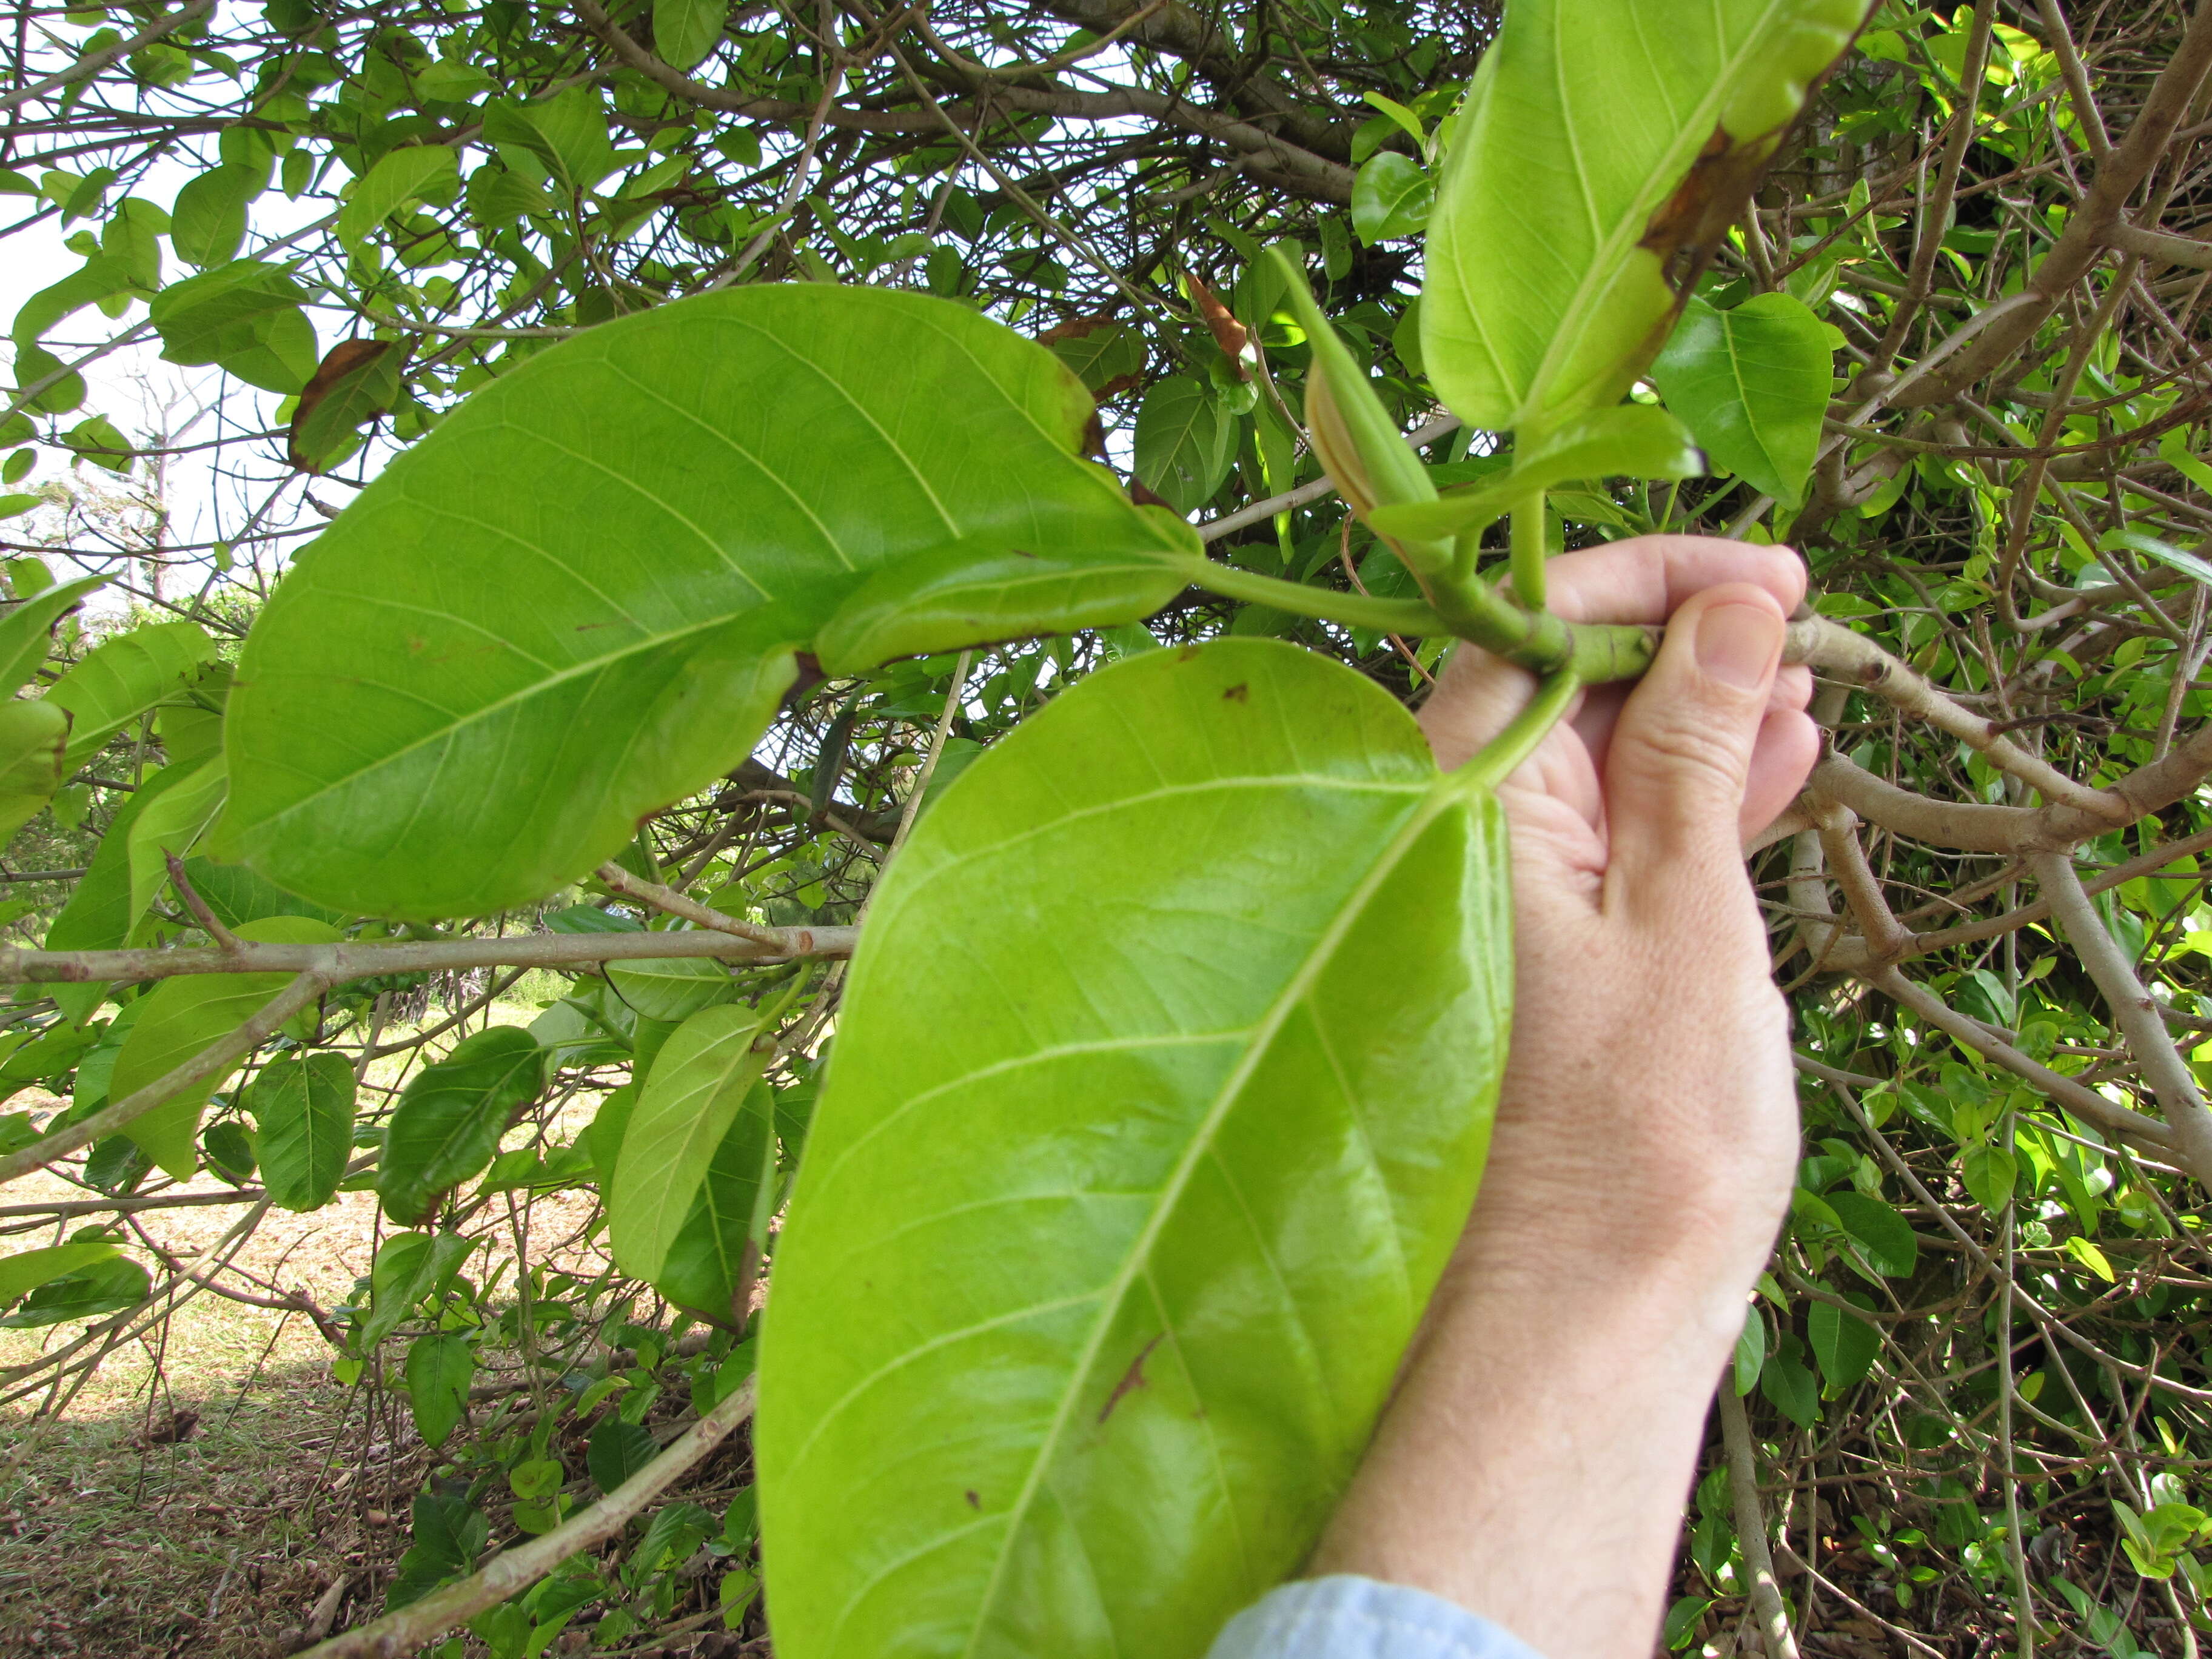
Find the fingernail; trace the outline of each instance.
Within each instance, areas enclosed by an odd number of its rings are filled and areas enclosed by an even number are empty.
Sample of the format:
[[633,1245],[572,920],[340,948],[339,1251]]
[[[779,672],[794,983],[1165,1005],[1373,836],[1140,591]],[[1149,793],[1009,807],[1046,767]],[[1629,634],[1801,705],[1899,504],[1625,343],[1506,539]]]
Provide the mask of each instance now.
[[1696,659],[1702,672],[1727,685],[1747,690],[1761,687],[1773,669],[1781,646],[1784,623],[1770,609],[1746,604],[1732,603],[1715,605],[1705,611],[1698,619],[1694,641]]

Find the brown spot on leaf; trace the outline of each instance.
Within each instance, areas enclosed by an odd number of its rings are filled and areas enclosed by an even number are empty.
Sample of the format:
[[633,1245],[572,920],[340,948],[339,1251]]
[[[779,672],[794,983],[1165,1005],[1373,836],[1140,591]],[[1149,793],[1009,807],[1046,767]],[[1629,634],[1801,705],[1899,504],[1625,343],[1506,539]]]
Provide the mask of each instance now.
[[1171,504],[1146,486],[1141,481],[1132,479],[1128,487],[1128,492],[1133,501],[1139,505],[1152,505],[1173,509]]
[[980,1510],[980,1497],[975,1490],[969,1489],[963,1493],[965,1500],[971,1508]]
[[1166,1334],[1162,1332],[1154,1335],[1136,1355],[1102,1407],[1097,1420],[1101,1425],[1106,1421],[1125,1395],[1134,1389],[1150,1386],[1141,1370],[1146,1360]]
[[1094,407],[1086,422],[1081,442],[1080,454],[1097,459],[1104,459],[1106,454],[1105,436],[1101,416]]
[[1242,704],[1249,702],[1249,688],[1247,684],[1240,683],[1226,689],[1222,695],[1224,699]]

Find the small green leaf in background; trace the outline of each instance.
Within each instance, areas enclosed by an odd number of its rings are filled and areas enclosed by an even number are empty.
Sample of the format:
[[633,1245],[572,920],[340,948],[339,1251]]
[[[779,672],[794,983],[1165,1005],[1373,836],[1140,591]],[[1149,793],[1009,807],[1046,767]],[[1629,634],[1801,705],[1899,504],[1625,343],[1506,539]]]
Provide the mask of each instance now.
[[488,1166],[514,1114],[535,1098],[544,1085],[544,1052],[526,1030],[502,1025],[477,1033],[459,1042],[446,1059],[426,1068],[409,1082],[387,1128],[377,1184],[386,1213],[408,1226],[425,1218],[442,1194]]
[[[131,908],[133,896],[128,837],[137,820],[167,793],[194,775],[197,767],[173,764],[146,775],[116,811],[94,852],[88,869],[47,930],[44,948],[55,951],[118,948],[127,943],[142,915]],[[107,986],[99,982],[72,982],[47,987],[64,1016],[82,1025],[106,998]]]
[[1993,1214],[2000,1213],[2009,1206],[2014,1197],[2018,1161],[2010,1151],[1996,1146],[1985,1144],[1970,1146],[1960,1154],[1959,1167],[1961,1182],[1978,1203]]
[[1819,1421],[1821,1413],[1817,1383],[1802,1361],[1803,1345],[1794,1334],[1784,1333],[1776,1351],[1767,1358],[1758,1383],[1765,1399],[1797,1426],[1809,1430]]
[[707,957],[671,957],[611,963],[606,965],[607,981],[623,1003],[647,1019],[679,1022],[709,1006],[729,1000],[738,988],[726,963]]
[[1416,235],[1427,227],[1434,200],[1434,187],[1427,171],[1414,159],[1395,150],[1383,150],[1373,155],[1356,174],[1351,207],[1353,227],[1361,241],[1370,246],[1383,240]]
[[1863,1251],[1869,1267],[1885,1277],[1909,1278],[1917,1269],[1918,1245],[1909,1223],[1889,1203],[1850,1190],[1828,1194],[1826,1200],[1850,1238]]
[[704,59],[721,38],[728,14],[727,0],[654,0],[653,9],[653,43],[657,54],[665,62],[680,70],[690,70]]
[[168,856],[181,858],[192,848],[222,804],[227,790],[227,772],[220,755],[201,764],[135,817],[127,832],[126,847],[130,865],[131,915],[143,916],[161,889],[169,881]]
[[163,289],[149,302],[149,314],[164,343],[163,360],[186,365],[213,364],[258,387],[285,394],[300,392],[313,372],[319,356],[314,329],[302,306],[309,295],[283,267],[244,259],[227,264]]
[[1138,480],[1185,516],[1204,505],[1227,479],[1235,449],[1236,422],[1203,382],[1188,375],[1173,375],[1157,381],[1146,392],[1139,410],[1134,439],[1134,470]]
[[776,1191],[773,1091],[757,1081],[725,1131],[653,1283],[673,1304],[726,1326],[742,1325],[749,1311],[744,1301],[752,1289],[747,1261],[757,1265]]
[[49,1279],[32,1291],[15,1310],[0,1320],[0,1328],[36,1328],[69,1322],[95,1319],[141,1304],[150,1290],[150,1276],[143,1265],[119,1255],[91,1263]]
[[605,112],[596,89],[574,86],[547,98],[523,104],[500,99],[484,106],[483,137],[504,150],[511,147],[531,156],[558,181],[578,191],[589,189],[616,164]]
[[333,1196],[351,1152],[356,1080],[352,1066],[340,1054],[324,1051],[304,1056],[287,1055],[264,1065],[244,1100],[258,1125],[259,1157],[265,1188],[273,1205],[298,1212],[319,1208]]
[[[1825,1382],[1834,1391],[1853,1387],[1866,1377],[1882,1345],[1878,1329],[1869,1322],[1825,1300],[1812,1303],[1808,1319],[1810,1344]],[[1850,1299],[1869,1308],[1872,1304],[1856,1293]]]
[[0,1258],[0,1308],[4,1308],[40,1285],[119,1255],[114,1243],[101,1240],[75,1243],[24,1250]]
[[1735,1348],[1732,1364],[1733,1385],[1737,1396],[1747,1395],[1756,1383],[1766,1356],[1768,1332],[1763,1314],[1755,1302],[1747,1306],[1745,1322]]
[[349,248],[357,249],[391,214],[417,200],[449,201],[459,188],[458,156],[452,146],[438,143],[403,146],[387,152],[351,186],[337,223],[338,238]]
[[[118,1102],[179,1066],[247,1020],[295,978],[289,972],[179,975],[165,980],[143,999],[146,1004],[117,1059],[109,1086],[111,1102]],[[240,1062],[235,1061],[130,1122],[122,1131],[158,1165],[178,1179],[188,1179],[196,1167],[198,1128],[203,1105]],[[257,943],[330,944],[337,937],[335,929],[306,918],[278,916],[239,928],[239,937]]]
[[566,1483],[566,1469],[559,1461],[549,1457],[530,1460],[517,1465],[508,1472],[508,1486],[515,1497],[526,1500],[538,1500],[550,1496]]
[[0,702],[0,842],[9,837],[51,800],[70,769],[64,763],[70,723],[64,710],[50,700]]
[[246,231],[248,205],[266,186],[270,179],[266,168],[249,164],[228,163],[194,175],[179,191],[172,210],[171,248],[182,261],[204,269],[222,264],[235,257]]
[[424,1298],[441,1291],[474,1246],[471,1239],[452,1232],[423,1233],[410,1231],[390,1235],[380,1245],[372,1265],[369,1313],[360,1331],[356,1352],[370,1354]]
[[416,1338],[410,1346],[404,1365],[405,1382],[415,1424],[425,1444],[438,1447],[465,1417],[469,1389],[475,1367],[475,1351],[466,1337],[451,1333],[432,1333]]
[[46,694],[47,700],[72,715],[67,763],[74,770],[132,720],[149,712],[186,677],[216,658],[216,644],[204,629],[190,621],[145,624],[105,640],[64,674]]
[[593,1427],[587,1443],[586,1463],[591,1478],[603,1493],[613,1492],[648,1465],[658,1454],[658,1445],[650,1431],[610,1413]]
[[2212,586],[2212,564],[2198,555],[2179,549],[2165,539],[2136,530],[2124,528],[2106,531],[2097,541],[2100,551],[2130,550],[2207,584]]
[[1717,471],[1734,473],[1787,507],[1799,507],[1817,454],[1832,388],[1832,331],[1800,301],[1779,292],[1758,295],[1724,312],[1692,298],[1666,348],[1650,365],[1649,379],[1709,454]]
[[98,575],[52,586],[15,605],[0,616],[0,696],[9,696],[29,683],[51,654],[52,629],[59,619],[112,578]]
[[209,1168],[222,1179],[242,1187],[254,1174],[257,1158],[253,1138],[239,1122],[227,1119],[208,1126],[202,1136],[202,1146]]
[[463,1497],[426,1492],[413,1498],[411,1544],[398,1563],[398,1574],[386,1594],[386,1609],[400,1607],[421,1598],[439,1584],[469,1572],[489,1539],[489,1521]]
[[607,1200],[611,1247],[623,1273],[650,1280],[659,1274],[716,1150],[769,1057],[753,1046],[761,1031],[762,1016],[756,1009],[727,1005],[694,1014],[665,1042],[627,1124]]

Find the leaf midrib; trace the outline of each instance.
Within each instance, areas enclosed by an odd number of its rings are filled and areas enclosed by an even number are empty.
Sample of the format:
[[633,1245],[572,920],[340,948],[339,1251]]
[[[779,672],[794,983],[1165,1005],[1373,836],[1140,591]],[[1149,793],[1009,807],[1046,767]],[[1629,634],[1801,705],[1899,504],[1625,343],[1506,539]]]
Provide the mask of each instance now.
[[[1013,1540],[1024,1526],[1046,1470],[1052,1466],[1084,1383],[1090,1377],[1121,1303],[1138,1278],[1148,1271],[1152,1253],[1195,1170],[1212,1152],[1218,1131],[1291,1013],[1303,1004],[1366,905],[1419,838],[1443,811],[1471,797],[1479,786],[1455,773],[1437,778],[1363,878],[1349,892],[1301,965],[1253,1028],[1253,1040],[1222,1085],[1160,1193],[1152,1212],[1115,1276],[1098,1294],[1101,1312],[1069,1375],[1062,1401],[1013,1504],[1006,1511],[1006,1540],[999,1552],[961,1659],[975,1659],[976,1645],[1000,1593]],[[839,1618],[838,1631],[857,1602],[857,1597]]]

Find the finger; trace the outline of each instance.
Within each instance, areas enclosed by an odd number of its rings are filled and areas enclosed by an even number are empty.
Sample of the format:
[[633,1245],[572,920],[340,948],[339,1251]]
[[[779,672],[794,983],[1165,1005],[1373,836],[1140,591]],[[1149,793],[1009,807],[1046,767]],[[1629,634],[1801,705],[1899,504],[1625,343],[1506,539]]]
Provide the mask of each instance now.
[[1820,751],[1819,731],[1810,718],[1801,710],[1768,707],[1751,755],[1737,826],[1741,840],[1747,842],[1781,816],[1802,790]]
[[1559,556],[1547,564],[1547,608],[1570,621],[1647,623],[1662,623],[1691,596],[1705,589],[1729,583],[1749,583],[1767,591],[1787,615],[1803,600],[1806,569],[1794,550],[1697,536],[1659,535],[1637,538]]
[[[1547,564],[1548,607],[1569,620],[1657,623],[1699,590],[1727,582],[1747,582],[1765,589],[1787,613],[1802,601],[1806,572],[1791,550],[1700,537],[1654,535],[1560,555]],[[1526,704],[1536,684],[1532,674],[1470,645],[1454,651],[1420,716],[1441,764],[1453,767],[1475,753]],[[1576,724],[1601,749],[1615,702],[1600,700]],[[1793,669],[1788,684],[1801,708],[1810,691],[1809,675]]]
[[1722,585],[1695,595],[1673,614],[1654,665],[1625,702],[1612,735],[1604,772],[1610,857],[1607,881],[1607,908],[1706,933],[1719,917],[1745,915],[1750,892],[1742,871],[1739,825],[1757,744],[1766,720],[1785,629],[1785,613],[1778,597],[1764,586],[1739,582]]

